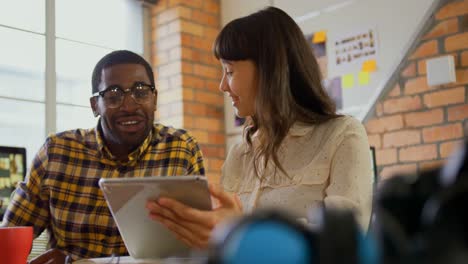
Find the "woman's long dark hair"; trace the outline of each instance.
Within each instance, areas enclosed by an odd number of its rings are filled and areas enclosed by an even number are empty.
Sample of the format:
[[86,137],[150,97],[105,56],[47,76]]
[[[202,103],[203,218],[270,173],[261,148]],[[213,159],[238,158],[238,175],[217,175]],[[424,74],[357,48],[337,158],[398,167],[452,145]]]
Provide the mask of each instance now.
[[[233,20],[224,27],[216,38],[213,49],[216,58],[233,61],[244,60],[251,60],[255,63],[258,73],[258,91],[256,98],[254,115],[250,118],[244,131],[244,135],[250,149],[254,154],[254,167],[259,178],[259,162],[262,157],[264,158],[263,170],[271,159],[284,174],[288,175],[279,161],[277,154],[281,144],[293,124],[297,121],[312,124],[318,124],[337,117],[335,105],[322,86],[322,78],[317,61],[301,30],[291,17],[280,9],[273,7],[268,7],[250,15]],[[255,133],[259,142],[253,148],[252,137]]]

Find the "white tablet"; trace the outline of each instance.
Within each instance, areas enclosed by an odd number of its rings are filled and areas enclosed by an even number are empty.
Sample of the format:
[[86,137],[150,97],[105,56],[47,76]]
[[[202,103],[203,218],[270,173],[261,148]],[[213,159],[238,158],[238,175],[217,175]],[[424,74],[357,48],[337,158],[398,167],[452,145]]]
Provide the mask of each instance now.
[[148,199],[156,199],[161,196],[172,198],[190,206],[196,208],[203,210],[211,210],[211,200],[206,178],[202,176],[162,176],[160,177],[126,178],[101,178],[99,184],[128,251],[131,256],[136,259],[156,259],[170,257],[188,257],[190,254],[190,248],[178,240],[173,233],[164,226],[155,221],[151,220],[148,215],[148,211],[145,206]]

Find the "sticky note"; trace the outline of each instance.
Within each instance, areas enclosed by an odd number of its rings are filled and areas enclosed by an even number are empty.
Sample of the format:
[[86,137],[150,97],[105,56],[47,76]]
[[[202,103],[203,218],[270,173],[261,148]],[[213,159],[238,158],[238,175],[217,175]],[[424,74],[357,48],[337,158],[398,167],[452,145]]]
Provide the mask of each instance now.
[[343,74],[341,81],[342,79],[342,85],[343,89],[349,89],[353,87],[354,85],[354,75],[352,74],[345,74],[344,76]]
[[314,34],[312,42],[315,43],[322,43],[326,41],[326,31],[321,31],[314,33]]
[[376,70],[376,60],[374,59],[370,60],[368,60],[363,63],[362,67],[362,71],[369,72],[377,71]]
[[369,74],[370,76],[369,72],[365,71],[361,71],[360,73],[359,71],[358,77],[358,81],[359,85],[368,85],[369,83]]

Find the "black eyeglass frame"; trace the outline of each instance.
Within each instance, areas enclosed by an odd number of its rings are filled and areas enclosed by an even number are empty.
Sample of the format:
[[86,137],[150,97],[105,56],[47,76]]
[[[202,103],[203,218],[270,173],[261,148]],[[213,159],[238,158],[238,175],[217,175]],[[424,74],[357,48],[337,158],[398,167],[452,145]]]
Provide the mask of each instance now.
[[[125,98],[124,97],[126,93],[131,93],[131,97],[134,99],[137,104],[139,104],[136,99],[133,95],[132,91],[136,88],[134,87],[140,86],[149,87],[151,91],[151,93],[155,94],[157,91],[155,86],[153,85],[148,84],[140,82],[138,82],[131,86],[130,88],[124,89],[121,86],[117,85],[112,85],[108,87],[102,91],[97,92],[92,94],[92,98],[101,96],[100,97],[104,98],[105,94],[109,91],[113,89],[118,89],[122,91],[123,93],[123,97],[121,98]],[[120,106],[123,102],[123,99],[122,101],[120,104]]]

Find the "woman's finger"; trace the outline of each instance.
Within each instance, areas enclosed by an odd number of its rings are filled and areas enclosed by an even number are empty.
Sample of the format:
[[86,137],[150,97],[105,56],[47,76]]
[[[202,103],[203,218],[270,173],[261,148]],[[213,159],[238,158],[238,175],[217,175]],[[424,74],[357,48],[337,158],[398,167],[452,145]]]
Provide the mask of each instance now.
[[213,228],[216,223],[213,211],[202,211],[185,205],[173,199],[163,197],[158,200],[158,204],[159,204],[161,208],[172,211],[167,215],[175,214],[181,219],[203,225],[209,228]]
[[156,217],[161,216],[174,222],[194,233],[197,236],[201,237],[205,239],[209,238],[211,230],[211,228],[207,227],[203,224],[198,224],[192,220],[187,220],[180,217],[169,208],[162,207],[156,204],[151,204],[148,206],[150,209],[150,216],[155,216],[152,218],[158,218]]
[[233,196],[227,192],[225,192],[222,188],[211,183],[210,182],[209,187],[210,193],[217,199],[218,199],[222,206],[232,207],[236,206],[236,202]]
[[174,221],[163,216],[158,215],[156,216],[152,216],[152,219],[157,221],[164,225],[176,235],[178,239],[189,245],[191,247],[201,248],[205,248],[208,243],[210,236],[211,231],[188,222],[182,220],[180,221]]

